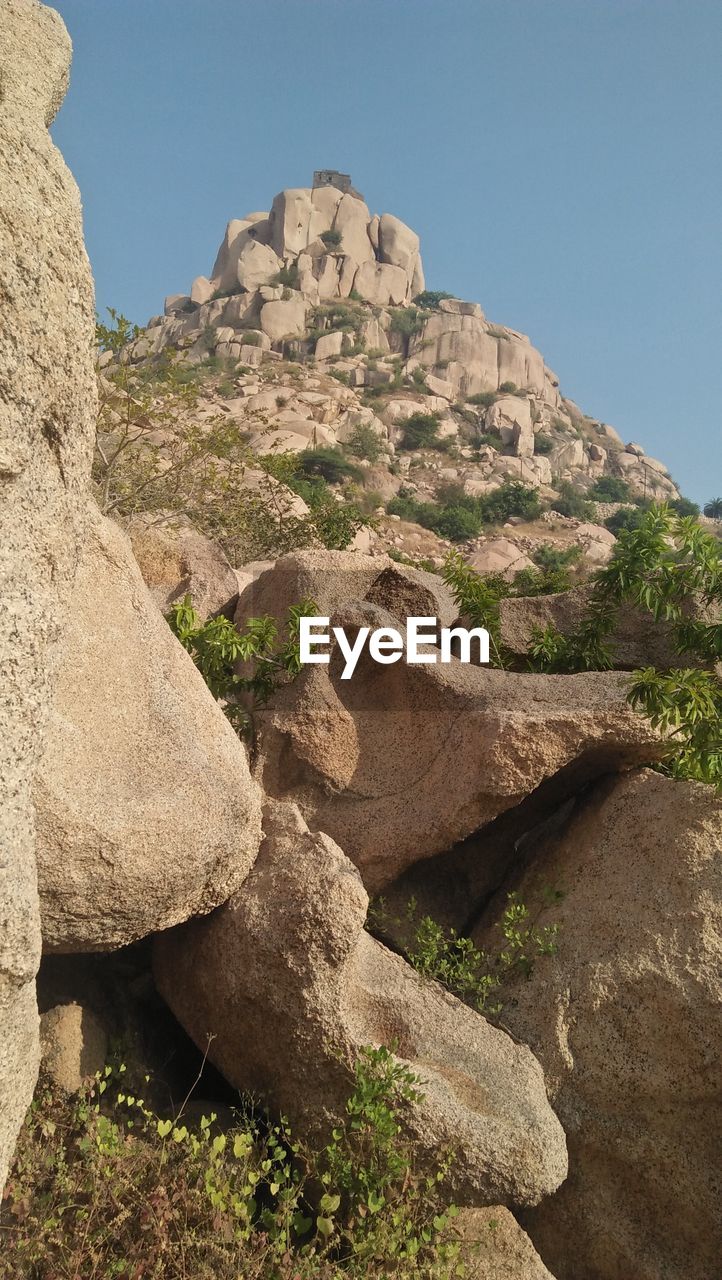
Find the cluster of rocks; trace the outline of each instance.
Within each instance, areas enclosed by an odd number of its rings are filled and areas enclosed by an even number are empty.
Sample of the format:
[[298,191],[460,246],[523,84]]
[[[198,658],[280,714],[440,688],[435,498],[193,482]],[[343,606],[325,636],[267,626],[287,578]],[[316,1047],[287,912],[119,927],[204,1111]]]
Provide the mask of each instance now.
[[[660,500],[678,495],[665,466],[634,443],[625,445],[613,428],[589,418],[559,392],[559,380],[524,333],[488,322],[479,304],[448,297],[437,298],[430,309],[413,308],[413,325],[398,324],[398,316],[425,290],[418,235],[392,214],[372,215],[358,193],[325,185],[280,191],[269,210],[230,221],[209,277],[197,277],[189,293],[167,297],[164,315],[151,318],[143,335],[130,347],[128,358],[146,361],[170,346],[187,360],[201,362],[210,355],[251,368],[267,365],[266,382],[273,379],[273,365],[289,354],[315,364],[311,377],[331,371],[352,389],[345,405],[376,428],[393,449],[405,419],[418,411],[438,414],[441,437],[458,441],[463,407],[475,398],[489,401],[477,406],[476,426],[489,442],[475,454],[469,492],[485,493],[512,477],[547,490],[565,480],[583,487],[605,473],[626,480],[632,491]],[[308,435],[291,429],[294,421],[289,410],[278,426],[287,434],[270,442],[273,448],[296,451],[308,445]],[[348,438],[345,421],[334,430],[335,415],[324,409],[313,415],[326,429],[315,437],[320,443],[344,443]],[[365,414],[358,397],[368,388],[383,396],[377,412]],[[395,391],[400,376],[410,390]]]
[[[440,1150],[454,1146],[448,1194],[467,1208],[467,1231],[482,1235],[496,1221],[491,1257],[475,1255],[469,1273],[515,1279],[602,1280],[710,1280],[722,1245],[709,1183],[719,1108],[720,805],[710,788],[661,778],[647,769],[663,749],[659,732],[629,708],[623,671],[542,677],[461,664],[380,666],[362,657],[353,681],[341,681],[339,654],[279,688],[256,718],[256,749],[251,757],[159,611],[190,588],[206,617],[222,611],[241,626],[263,613],[283,621],[289,605],[309,596],[345,630],[397,625],[413,614],[455,622],[456,603],[438,577],[379,556],[310,550],[264,565],[236,566],[187,524],[158,535],[142,520],[128,536],[97,511],[88,494],[94,411],[92,284],[83,248],[77,190],[46,132],[66,84],[70,48],[60,19],[35,0],[2,0],[0,128],[11,167],[3,181],[0,241],[12,284],[0,321],[3,618],[0,646],[6,678],[0,746],[3,799],[0,967],[0,1179],[4,1176],[36,1078],[40,1042],[34,980],[42,944],[47,966],[67,955],[95,958],[146,938],[157,988],[183,1027],[233,1087],[259,1093],[298,1129],[322,1139],[342,1116],[359,1047],[386,1043],[423,1080],[423,1101],[402,1114],[421,1163],[434,1168]],[[269,215],[252,215],[224,241],[210,289],[292,259],[307,290],[377,289],[376,307],[411,297],[422,286],[417,242],[401,223],[371,219],[357,195],[327,187],[282,195]],[[401,902],[411,890],[422,907],[489,947],[506,893],[518,892],[539,918],[562,926],[559,950],[512,992],[501,1028],[417,972],[366,928],[370,893]],[[79,992],[46,1008],[43,1025],[46,1066],[70,1090],[103,1058],[106,1033]],[[427,320],[454,391],[431,392],[449,406],[470,356],[464,345],[483,317],[457,303]],[[305,387],[296,397],[294,421],[337,424],[351,409],[342,386],[335,398]],[[538,601],[514,601],[502,619],[506,642],[521,654]],[[516,334],[526,382],[537,401],[554,405],[555,383]],[[644,654],[646,637],[627,619],[626,641]],[[298,299],[263,298],[261,281],[252,289],[264,308]],[[564,890],[549,907],[543,886]]]

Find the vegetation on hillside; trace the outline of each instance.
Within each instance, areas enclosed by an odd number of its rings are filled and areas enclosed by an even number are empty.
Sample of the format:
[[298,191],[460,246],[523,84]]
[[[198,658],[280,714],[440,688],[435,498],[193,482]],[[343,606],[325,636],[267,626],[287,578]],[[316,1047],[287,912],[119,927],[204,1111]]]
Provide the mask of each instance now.
[[[326,484],[302,485],[311,467],[307,457],[249,448],[249,432],[262,436],[268,428],[264,415],[256,414],[242,425],[227,415],[206,416],[202,413],[203,377],[216,366],[188,367],[168,353],[147,364],[133,365],[123,358],[126,346],[140,333],[122,316],[110,311],[111,325],[98,325],[98,341],[103,367],[99,370],[100,404],[93,477],[100,510],[126,520],[139,513],[165,523],[184,515],[200,531],[218,542],[235,565],[319,543],[330,549],[345,549],[367,519],[353,503],[338,504]],[[300,511],[295,495],[302,496],[310,509],[307,515]],[[341,458],[346,475],[355,475],[354,467]]]

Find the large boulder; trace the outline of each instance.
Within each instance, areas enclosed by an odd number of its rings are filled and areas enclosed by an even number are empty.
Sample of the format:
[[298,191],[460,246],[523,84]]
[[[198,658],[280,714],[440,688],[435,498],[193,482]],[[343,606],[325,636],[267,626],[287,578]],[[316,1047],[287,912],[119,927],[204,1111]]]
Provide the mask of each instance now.
[[[367,888],[377,893],[415,862],[441,852],[520,803],[544,783],[552,782],[566,795],[591,776],[653,760],[659,751],[659,736],[627,703],[625,677],[612,672],[566,676],[519,674],[460,663],[425,665],[377,665],[365,647],[351,679],[340,678],[345,664],[338,647],[332,650],[330,665],[306,667],[296,681],[277,692],[258,717],[260,739],[257,768],[267,795],[296,801],[310,824],[330,833],[361,870]],[[399,618],[380,605],[356,599],[340,607],[330,618],[352,642],[360,626],[399,628]]]
[[322,1140],[343,1115],[356,1055],[366,1044],[395,1046],[398,1057],[422,1078],[423,1102],[404,1111],[404,1125],[425,1163],[435,1167],[442,1151],[455,1147],[448,1188],[455,1200],[473,1204],[534,1204],[558,1186],[567,1172],[564,1135],[546,1100],[540,1068],[529,1051],[414,970],[363,931],[368,899],[356,870],[329,836],[309,830],[294,805],[271,805],[264,816],[266,836],[256,866],[239,894],[207,920],[195,920],[156,939],[154,962],[157,986],[191,1036],[235,1087],[259,1094],[289,1118],[296,1131]]
[[379,224],[379,257],[382,262],[401,267],[405,272],[410,284],[413,279],[419,258],[420,243],[418,235],[398,218],[390,214],[382,214]]
[[282,263],[271,247],[249,238],[242,248],[238,256],[236,272],[237,276],[237,281],[244,290],[251,293],[261,286],[270,283],[282,268]]
[[267,302],[262,306],[260,314],[260,323],[262,331],[274,342],[278,342],[288,337],[299,336],[304,332],[306,316],[306,304],[300,293],[296,296],[287,300],[276,300]]
[[[504,1023],[533,1048],[543,1065],[550,1096],[566,1130],[570,1151],[570,1177],[558,1193],[524,1220],[533,1241],[560,1280],[708,1280],[718,1272],[722,1241],[717,1170],[722,1126],[722,1068],[719,1052],[722,1024],[722,805],[711,787],[668,779],[646,770],[601,783],[574,809],[562,831],[527,850],[526,868],[508,883],[533,911],[537,925],[560,921],[558,952],[507,993]],[[564,896],[549,907],[547,887],[562,891]],[[491,932],[483,925],[475,937],[482,946]]]
[[350,551],[329,551],[320,549],[293,552],[281,557],[240,595],[235,614],[236,625],[243,627],[251,617],[270,615],[282,625],[287,618],[289,608],[304,599],[312,600],[319,616],[330,615],[344,602],[365,598],[391,611],[399,622],[410,616],[437,616],[442,625],[450,625],[457,617],[457,610],[450,591],[437,575],[409,566],[397,565],[388,555],[372,556]]
[[119,947],[221,904],[242,884],[254,860],[260,840],[260,803],[257,789],[250,778],[244,749],[189,657],[176,640],[150,598],[123,532],[95,513],[77,574],[66,641],[41,769],[35,787],[38,833],[38,871],[44,947],[50,951],[106,950]]
[[83,242],[80,199],[75,183],[47,132],[67,89],[71,45],[59,14],[33,0],[1,0],[0,7],[0,289],[0,657],[3,691],[0,707],[0,941],[0,1190],[19,1127],[36,1082],[39,1048],[34,979],[40,955],[40,926],[35,869],[35,836],[30,784],[42,750],[60,635],[82,535],[84,509],[80,496],[89,474],[96,413],[96,391],[93,367],[94,309],[92,281]]
[[468,558],[469,565],[479,574],[499,574],[508,579],[513,579],[521,570],[534,569],[534,563],[526,553],[513,541],[507,537],[500,536],[483,542]]
[[409,282],[403,269],[397,266],[368,260],[360,266],[354,278],[354,288],[363,300],[377,306],[402,305],[407,299],[409,291]]

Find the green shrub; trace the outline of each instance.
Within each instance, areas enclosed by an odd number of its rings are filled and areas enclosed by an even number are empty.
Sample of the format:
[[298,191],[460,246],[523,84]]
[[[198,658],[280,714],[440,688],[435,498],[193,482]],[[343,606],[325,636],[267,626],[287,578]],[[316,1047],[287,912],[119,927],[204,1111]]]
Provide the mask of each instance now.
[[670,500],[669,507],[678,515],[684,517],[690,516],[693,517],[698,517],[700,513],[700,506],[695,502],[685,497]]
[[451,299],[454,295],[444,291],[440,291],[424,290],[416,296],[413,300],[414,305],[429,310],[437,310],[439,304],[442,300]]
[[285,265],[276,273],[271,282],[274,285],[280,285],[295,290],[299,288],[299,270],[297,262],[293,261],[290,265]]
[[151,1081],[129,1086],[125,1065],[106,1067],[80,1095],[71,1099],[52,1086],[43,1084],[28,1115],[7,1185],[3,1229],[3,1257],[13,1276],[50,1280],[74,1280],[91,1275],[100,1280],[200,1280],[381,1280],[393,1273],[395,1280],[449,1280],[458,1274],[459,1244],[452,1231],[456,1211],[445,1192],[453,1157],[440,1150],[436,1169],[420,1171],[400,1117],[422,1100],[423,1083],[387,1047],[360,1050],[350,1080],[346,1110],[325,1148],[311,1147],[292,1135],[285,1121],[273,1121],[246,1104],[229,1131],[219,1131],[212,1111],[196,1125],[181,1112],[166,1118],[152,1111],[141,1095]]
[[375,463],[383,454],[383,442],[375,430],[367,423],[360,423],[355,427],[347,445],[348,451],[356,457]]
[[503,381],[499,387],[499,392],[503,394],[521,395],[525,395],[513,381]]
[[[701,601],[718,614],[722,599],[722,550],[718,541],[704,530],[692,516],[680,516],[668,505],[652,506],[643,513],[638,527],[620,531],[610,562],[594,575],[587,616],[574,633],[564,636],[550,627],[536,631],[529,658],[537,670],[562,672],[606,669],[613,664],[610,642],[621,606],[628,602],[649,612],[657,623],[667,623],[678,653],[712,664],[722,659],[722,626],[699,615],[694,603]],[[706,782],[722,788],[722,682],[715,671],[692,669],[661,672],[649,667],[632,675],[628,700],[669,736],[667,754],[661,767],[671,775]]]
[[439,438],[439,415],[435,413],[426,413],[420,412],[411,415],[403,424],[403,434],[400,443],[400,447],[406,450],[413,450],[427,448],[439,448],[441,442]]
[[617,536],[620,531],[639,528],[643,521],[644,511],[635,505],[634,507],[621,507],[604,521],[605,527]]
[[534,444],[534,453],[540,455],[547,455],[551,453],[554,447],[554,440],[549,436],[540,432],[535,435]]
[[332,229],[322,232],[319,238],[328,249],[338,248],[340,246],[342,239],[342,235],[341,231]]
[[480,516],[472,510],[459,505],[449,505],[441,509],[436,524],[435,531],[442,537],[451,541],[462,542],[475,538],[479,535],[482,523]]
[[516,893],[509,893],[499,927],[503,941],[498,953],[492,954],[479,950],[470,938],[452,928],[447,930],[429,915],[418,917],[416,902],[413,898],[409,901],[404,919],[390,917],[383,899],[373,905],[369,916],[372,929],[401,943],[406,960],[424,977],[438,982],[458,998],[491,1019],[498,1019],[504,1007],[498,996],[503,984],[516,975],[530,976],[537,958],[556,953],[559,925],[551,925],[540,929],[530,922],[528,908],[519,901]]
[[[297,675],[301,670],[298,642],[299,617],[314,615],[317,611],[313,601],[304,600],[290,608],[285,636],[279,640],[277,624],[273,618],[266,616],[248,621],[241,633],[227,617],[221,616],[202,621],[193,606],[190,594],[172,606],[166,617],[171,630],[192,658],[213,695],[222,705],[226,715],[240,736],[252,735],[252,713],[263,705],[280,684]],[[239,676],[234,669],[239,662],[252,663],[252,670],[249,676]],[[250,710],[237,700],[244,695],[250,704]]]
[[346,479],[361,480],[363,474],[360,468],[346,457],[339,447],[323,445],[315,449],[306,449],[298,455],[298,468],[301,474],[308,477],[319,476],[331,484],[339,483]]
[[593,505],[569,482],[565,481],[558,485],[558,497],[552,500],[550,504],[551,509],[567,517],[588,521],[593,520],[595,516]]
[[614,476],[604,475],[595,480],[589,490],[587,495],[589,499],[602,503],[621,502],[628,502],[630,498],[630,486],[625,480]]
[[495,402],[498,397],[498,393],[491,391],[483,391],[467,397],[466,403],[483,407],[491,407]]

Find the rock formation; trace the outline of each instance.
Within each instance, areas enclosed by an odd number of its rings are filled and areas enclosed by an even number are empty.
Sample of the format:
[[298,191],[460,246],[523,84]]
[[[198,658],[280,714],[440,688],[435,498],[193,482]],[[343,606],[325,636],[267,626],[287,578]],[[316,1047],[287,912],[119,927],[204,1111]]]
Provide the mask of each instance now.
[[[558,774],[558,786],[568,794],[600,773],[654,760],[659,751],[658,735],[627,705],[625,677],[610,672],[560,676],[519,674],[459,664],[379,666],[363,655],[351,681],[341,679],[342,657],[336,649],[328,666],[307,667],[293,684],[279,691],[259,716],[261,736],[257,773],[267,794],[297,802],[308,822],[331,835],[361,870],[365,885],[377,893],[415,862],[440,852],[518,804]],[[360,626],[396,626],[409,615],[403,596],[384,589],[383,574],[371,579],[372,560],[360,559],[358,572],[347,572],[343,587],[337,586],[335,556],[319,554],[287,557],[261,576],[240,598],[236,618],[239,623],[261,611],[282,617],[298,587],[324,610],[335,596],[340,602],[330,619],[352,638]],[[438,616],[442,610],[420,605]]]
[[57,647],[77,558],[95,418],[96,395],[92,359],[94,307],[92,283],[83,243],[79,193],[47,131],[64,97],[70,62],[70,42],[59,15],[33,0],[2,0],[0,7],[0,273],[2,279],[0,315],[0,659],[3,675],[3,699],[0,708],[0,787],[3,817],[0,835],[0,1185],[34,1086],[38,1060],[38,1021],[33,983],[41,949],[36,882],[31,782],[42,750]]
[[397,1044],[396,1054],[423,1080],[424,1101],[406,1112],[404,1121],[422,1158],[432,1168],[442,1149],[456,1148],[449,1187],[460,1203],[533,1204],[561,1183],[567,1167],[563,1134],[546,1100],[538,1064],[527,1050],[413,970],[363,931],[368,898],[358,873],[329,836],[310,832],[294,805],[270,805],[264,817],[266,838],[255,867],[239,894],[218,912],[158,937],[154,967],[159,988],[187,1030],[235,1086],[267,1097],[300,1131],[324,1138],[343,1115],[355,1055],[365,1044]]
[[[712,789],[641,771],[599,784],[575,808],[561,829],[526,850],[527,869],[513,874],[507,882],[538,915],[538,923],[559,920],[563,939],[558,954],[511,990],[503,1021],[540,1057],[552,1102],[567,1132],[571,1169],[563,1188],[524,1220],[538,1249],[559,1280],[612,1280],[633,1275],[638,1280],[706,1280],[716,1273],[722,1246],[717,1179],[722,1087],[718,1048],[722,1031],[722,883],[722,807]],[[546,906],[545,885],[564,892],[561,900]],[[475,940],[488,941],[489,929],[482,922]]]
[[149,597],[126,538],[114,523],[92,515],[73,593],[71,611],[41,770],[35,788],[38,833],[37,860],[44,948],[59,951],[110,950],[223,904],[239,888],[254,862],[260,839],[259,791],[250,778],[244,749],[189,657],[179,645]]

